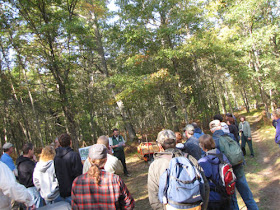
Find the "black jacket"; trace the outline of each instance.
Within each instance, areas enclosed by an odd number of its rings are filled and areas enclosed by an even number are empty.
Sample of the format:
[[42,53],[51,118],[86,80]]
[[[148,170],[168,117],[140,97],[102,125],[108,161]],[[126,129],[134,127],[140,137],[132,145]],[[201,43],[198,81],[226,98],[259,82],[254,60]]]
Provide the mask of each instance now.
[[80,155],[72,150],[71,147],[60,147],[56,149],[56,155],[54,159],[54,163],[57,179],[58,179],[59,187],[60,194],[63,198],[71,196],[71,192],[72,184],[75,178],[80,175],[82,174],[82,165]]
[[33,187],[34,186],[33,181],[33,173],[36,163],[31,160],[30,158],[22,156],[20,156],[16,161],[16,163],[18,171],[18,177],[19,183],[23,185],[27,188],[29,187]]

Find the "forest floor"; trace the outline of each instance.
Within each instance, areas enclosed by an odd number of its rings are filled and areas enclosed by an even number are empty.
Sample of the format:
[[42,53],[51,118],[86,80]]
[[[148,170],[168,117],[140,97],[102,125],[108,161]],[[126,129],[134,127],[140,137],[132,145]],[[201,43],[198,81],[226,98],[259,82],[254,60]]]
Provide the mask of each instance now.
[[[253,145],[255,154],[255,158],[250,158],[248,154],[245,158],[246,162],[245,171],[247,180],[252,191],[256,202],[261,210],[275,210],[280,209],[280,201],[279,197],[280,193],[280,156],[279,158],[280,150],[274,141],[275,129],[271,126],[265,125],[263,119],[264,113],[255,111],[247,115],[247,121],[249,121],[251,125],[252,131]],[[130,192],[134,198],[136,203],[136,209],[146,210],[151,209],[148,198],[147,185],[147,177],[149,164],[140,159],[136,153],[128,155],[126,159],[128,168],[132,176],[123,178]],[[247,208],[239,194],[237,192],[239,206],[241,210],[246,210]],[[248,145],[246,146],[247,154],[249,153]]]

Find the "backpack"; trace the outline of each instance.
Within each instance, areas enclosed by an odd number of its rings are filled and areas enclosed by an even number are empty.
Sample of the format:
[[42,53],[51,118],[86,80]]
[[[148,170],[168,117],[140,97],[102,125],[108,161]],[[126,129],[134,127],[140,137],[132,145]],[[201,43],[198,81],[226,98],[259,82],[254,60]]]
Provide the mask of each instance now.
[[204,182],[201,174],[197,168],[194,165],[187,157],[182,156],[180,157],[176,157],[171,159],[168,169],[160,176],[158,197],[160,202],[164,204],[168,204],[174,208],[183,209],[187,209],[202,205],[203,198]]
[[220,154],[207,153],[210,155],[213,155],[219,158],[220,163],[219,164],[219,172],[220,178],[218,183],[214,180],[210,178],[211,181],[215,184],[217,188],[221,188],[217,190],[221,195],[223,195],[227,197],[227,195],[233,195],[235,191],[236,177],[234,173],[231,165],[227,163],[223,160],[223,156],[220,152]]
[[228,159],[233,167],[234,166],[235,166],[242,163],[243,161],[243,154],[241,149],[238,143],[228,136],[226,135],[224,135],[219,137],[220,151],[224,154],[225,154]]

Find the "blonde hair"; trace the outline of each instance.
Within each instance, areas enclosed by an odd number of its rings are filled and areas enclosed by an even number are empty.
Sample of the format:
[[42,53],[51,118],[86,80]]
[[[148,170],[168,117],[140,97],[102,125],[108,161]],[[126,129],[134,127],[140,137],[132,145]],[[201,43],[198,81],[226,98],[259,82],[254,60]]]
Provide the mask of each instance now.
[[99,184],[100,182],[100,169],[103,168],[107,160],[107,158],[99,159],[93,159],[89,158],[89,163],[90,161],[91,167],[89,169],[87,174],[90,178],[94,179],[95,183]]
[[50,160],[53,160],[55,156],[56,153],[55,152],[54,148],[51,146],[45,146],[47,147],[43,148],[40,156],[40,161],[46,162]]

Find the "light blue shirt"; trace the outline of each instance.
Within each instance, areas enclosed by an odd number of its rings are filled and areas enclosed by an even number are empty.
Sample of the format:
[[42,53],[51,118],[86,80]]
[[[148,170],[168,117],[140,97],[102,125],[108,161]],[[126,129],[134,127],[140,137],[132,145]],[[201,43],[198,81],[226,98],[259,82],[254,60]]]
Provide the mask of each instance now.
[[2,155],[0,160],[8,166],[11,170],[12,171],[14,171],[15,167],[13,160],[7,153],[5,153]]

